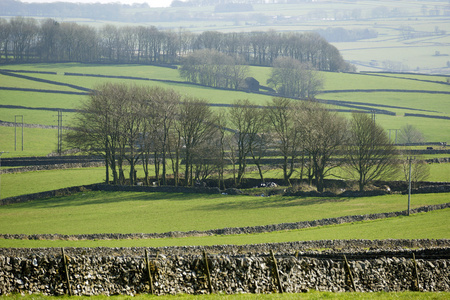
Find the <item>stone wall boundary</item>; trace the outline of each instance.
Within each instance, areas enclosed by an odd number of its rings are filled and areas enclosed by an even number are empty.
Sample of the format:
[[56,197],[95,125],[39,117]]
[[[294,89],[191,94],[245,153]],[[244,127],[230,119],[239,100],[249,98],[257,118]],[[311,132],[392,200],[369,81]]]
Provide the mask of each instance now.
[[158,295],[224,293],[228,294],[249,293],[270,293],[279,292],[298,293],[310,290],[340,292],[355,290],[359,292],[400,291],[450,291],[449,248],[439,249],[422,249],[377,253],[366,252],[357,257],[351,252],[335,253],[331,256],[321,256],[316,253],[298,252],[291,248],[284,251],[275,253],[270,249],[271,256],[266,252],[254,254],[210,253],[205,251],[200,254],[172,254],[165,249],[160,249],[148,257],[146,248],[134,249],[136,256],[103,254],[99,248],[82,253],[66,248],[55,254],[58,249],[24,249],[23,254],[16,248],[14,256],[3,253],[0,256],[0,295],[8,295],[13,293],[30,294],[59,295],[67,294],[84,296],[101,295],[124,295],[133,296],[138,294],[151,293]]

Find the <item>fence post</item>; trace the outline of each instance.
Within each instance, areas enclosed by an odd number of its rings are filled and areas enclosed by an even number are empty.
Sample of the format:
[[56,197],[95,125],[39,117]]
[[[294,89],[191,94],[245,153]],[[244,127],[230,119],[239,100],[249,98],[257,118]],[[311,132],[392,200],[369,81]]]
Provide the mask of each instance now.
[[69,273],[67,264],[66,257],[64,250],[64,248],[61,248],[62,255],[62,259],[64,266],[66,281],[68,293],[71,297],[72,295],[72,291],[69,277]]
[[419,279],[417,267],[417,263],[415,259],[415,255],[413,252],[413,260],[414,266],[413,273],[413,287],[415,291],[420,291],[419,286]]
[[208,259],[206,251],[203,251],[204,261],[205,259],[206,272],[208,284],[208,289],[210,294],[214,293],[213,292],[211,279],[210,274],[208,262]]
[[150,263],[148,257],[148,252],[146,248],[145,250],[145,261],[147,269],[147,273],[149,278],[149,282],[150,292],[152,294],[154,294],[153,285],[153,283],[151,269]]
[[279,276],[279,272],[277,262],[273,252],[273,250],[270,251],[272,259],[274,263],[275,273],[275,277],[276,279],[279,292],[279,293],[283,293],[283,290]]
[[353,290],[354,291],[356,292],[356,288],[353,278],[351,270],[346,257],[344,254],[343,258],[344,256],[344,268],[349,276]]

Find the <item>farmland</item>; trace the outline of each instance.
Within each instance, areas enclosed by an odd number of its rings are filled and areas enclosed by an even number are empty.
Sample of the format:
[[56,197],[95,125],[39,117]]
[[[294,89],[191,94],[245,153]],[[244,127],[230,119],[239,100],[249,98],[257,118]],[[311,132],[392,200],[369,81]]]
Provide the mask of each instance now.
[[[0,207],[2,233],[19,234],[46,234],[57,233],[71,235],[93,233],[120,233],[157,232],[204,230],[229,227],[241,227],[304,221],[343,216],[369,214],[405,210],[406,197],[402,195],[390,195],[367,198],[339,198],[333,199],[308,197],[304,198],[274,196],[270,197],[184,194],[112,192],[86,192],[71,196],[52,198],[20,204]],[[450,238],[445,220],[450,211],[446,209],[410,217],[404,217],[287,231],[247,235],[242,235],[132,240],[60,241],[49,241],[1,240],[0,245],[7,247],[86,247],[99,246],[112,247],[188,245],[241,244],[256,244],[268,242],[284,242],[302,240],[343,239]],[[447,203],[449,194],[423,194],[414,196],[412,208],[433,204]],[[130,215],[134,216],[132,222],[127,221]]]
[[[0,248],[90,247],[151,247],[261,244],[321,240],[450,239],[448,224],[450,208],[379,219],[258,233],[211,235],[201,234],[183,237],[107,239],[78,239],[76,235],[158,233],[204,231],[226,228],[261,226],[402,211],[406,210],[407,196],[399,193],[369,197],[339,197],[287,196],[280,193],[266,197],[274,190],[254,188],[242,191],[250,195],[125,192],[90,191],[49,198],[40,198],[29,202],[0,206],[0,234],[39,235],[36,239],[0,239]],[[360,1],[330,1],[324,4],[254,5],[255,13],[260,14],[258,22],[250,14],[240,21],[229,21],[230,13],[216,13],[213,6],[182,9],[185,16],[215,14],[214,20],[155,22],[151,24],[164,28],[188,29],[194,33],[211,30],[223,32],[276,30],[280,32],[306,32],[330,27],[348,30],[375,30],[377,37],[355,41],[332,41],[347,61],[355,64],[360,73],[319,72],[325,84],[316,98],[328,108],[350,118],[350,111],[372,112],[377,123],[381,125],[394,142],[399,129],[410,123],[422,132],[426,141],[439,153],[418,155],[419,159],[449,158],[449,152],[439,142],[450,143],[450,96],[448,46],[450,42],[448,16],[430,16],[423,7],[441,9],[440,3],[425,1],[411,5],[410,1],[377,1],[377,5],[388,7],[389,11],[399,13],[394,17],[372,17],[373,7]],[[274,97],[266,92],[237,91],[190,84],[184,81],[174,66],[121,64],[113,65],[81,63],[0,64],[0,145],[1,159],[54,155],[57,148],[57,113],[61,110],[64,128],[72,125],[76,111],[87,98],[89,91],[104,83],[121,83],[144,86],[159,86],[172,89],[183,95],[205,99],[216,112],[226,112],[236,99],[248,99],[253,103],[264,106]],[[105,167],[69,167],[62,169],[39,170],[1,174],[0,199],[70,187],[105,182]],[[307,292],[306,299],[329,297],[346,299],[365,298],[418,298],[447,299],[449,293],[406,293],[334,294]],[[449,192],[412,195],[412,208],[448,203]],[[432,163],[427,181],[450,182],[450,163]],[[249,74],[265,87],[271,71],[269,67],[249,66]],[[279,179],[283,176],[280,169],[271,168],[264,171],[265,178]],[[45,239],[40,234],[60,234],[70,236],[62,239]],[[343,171],[337,168],[327,179],[343,179]],[[171,16],[180,14],[180,8],[158,9]],[[100,27],[102,22],[84,19],[78,22]],[[241,295],[231,299],[264,299],[265,295],[255,297]],[[406,149],[425,150],[428,145],[417,145]],[[350,19],[343,17],[352,11],[361,15]],[[276,299],[294,299],[295,295],[277,296]],[[258,178],[258,173],[247,173],[245,178]],[[143,171],[139,166],[137,176],[143,178]],[[227,294],[213,296],[228,299]],[[0,171],[9,168],[0,165]],[[22,118],[24,123],[22,142]]]
[[[91,89],[104,82],[123,82],[142,85],[157,85],[173,89],[181,93],[205,99],[212,104],[221,105],[229,105],[237,99],[248,99],[254,103],[265,105],[272,96],[189,85],[181,80],[177,70],[153,66],[122,65],[118,66],[101,66],[85,64],[37,64],[33,65],[16,65],[12,68],[4,66],[1,70],[14,70],[56,72],[56,75],[44,74],[27,74],[28,78],[17,78],[1,74],[0,88],[30,89],[26,91],[12,90],[2,90],[0,94],[0,112],[2,121],[14,122],[14,115],[24,115],[24,123],[31,124],[56,125],[56,109],[76,109],[86,96],[76,94],[70,95],[57,92],[81,92],[76,89],[55,84],[62,83]],[[450,131],[446,125],[449,120],[430,118],[426,116],[448,118],[450,114],[447,103],[450,86],[444,83],[445,77],[436,76],[425,80],[422,75],[413,75],[379,76],[375,74],[352,74],[324,73],[324,88],[317,98],[329,103],[331,108],[342,108],[349,103],[357,106],[353,109],[384,109],[395,113],[396,116],[378,115],[377,120],[385,129],[397,129],[406,124],[413,124],[423,131],[426,141],[431,142],[449,141]],[[270,68],[252,67],[249,72],[264,86],[270,72]],[[63,72],[112,76],[126,76],[141,77],[149,80],[140,80],[84,76],[64,76]],[[64,126],[69,126],[73,112],[64,112]],[[422,114],[426,117],[405,117],[405,113]],[[11,143],[5,144],[3,151],[11,151]],[[44,83],[37,82],[32,78],[48,80]],[[39,90],[59,91],[51,93]],[[215,109],[227,109],[219,107]]]

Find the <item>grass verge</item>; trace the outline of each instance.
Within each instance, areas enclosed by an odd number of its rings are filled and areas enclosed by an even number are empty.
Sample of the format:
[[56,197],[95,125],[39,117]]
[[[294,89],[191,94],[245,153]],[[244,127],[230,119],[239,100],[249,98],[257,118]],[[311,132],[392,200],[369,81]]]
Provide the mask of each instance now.
[[75,296],[71,297],[67,296],[59,296],[27,295],[24,296],[17,294],[5,296],[0,296],[0,299],[27,300],[69,299],[86,300],[100,300],[109,299],[113,300],[136,299],[158,299],[165,300],[180,299],[187,300],[194,299],[207,300],[211,299],[236,300],[255,300],[276,299],[280,300],[303,299],[307,300],[322,299],[337,299],[341,300],[354,299],[397,299],[401,300],[405,299],[433,299],[437,300],[450,298],[450,292],[386,292],[364,293],[355,292],[343,293],[308,291],[310,292],[299,294],[249,294],[229,295],[223,294],[201,295],[164,295],[160,296],[146,295],[137,295],[133,297],[120,295],[121,296]]

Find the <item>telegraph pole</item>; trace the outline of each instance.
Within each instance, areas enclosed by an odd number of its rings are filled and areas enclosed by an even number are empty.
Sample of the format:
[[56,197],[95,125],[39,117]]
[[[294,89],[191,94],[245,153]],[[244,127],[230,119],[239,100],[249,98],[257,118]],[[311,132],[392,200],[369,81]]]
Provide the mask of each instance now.
[[60,156],[62,152],[62,126],[63,118],[62,111],[60,110],[58,110],[57,121],[57,126],[58,130],[57,137],[57,151]]
[[24,149],[24,120],[23,115],[15,115],[14,128],[15,126],[15,146],[14,150],[17,151],[17,119],[20,118],[21,118],[22,128],[21,134],[22,138],[22,152]]
[[392,130],[395,131],[395,137],[394,144],[397,144],[397,133],[399,129],[388,129],[389,133],[389,139],[391,142],[391,132]]
[[60,110],[58,110],[58,154],[61,155],[62,151],[62,111]]
[[2,175],[1,166],[1,155],[5,153],[9,153],[10,152],[6,152],[2,151],[1,153],[0,151],[0,200],[1,198],[1,173]]
[[407,157],[407,159],[409,163],[409,177],[408,194],[408,210],[407,214],[409,217],[410,213],[410,208],[411,190],[411,182],[412,160],[415,160],[415,157]]

